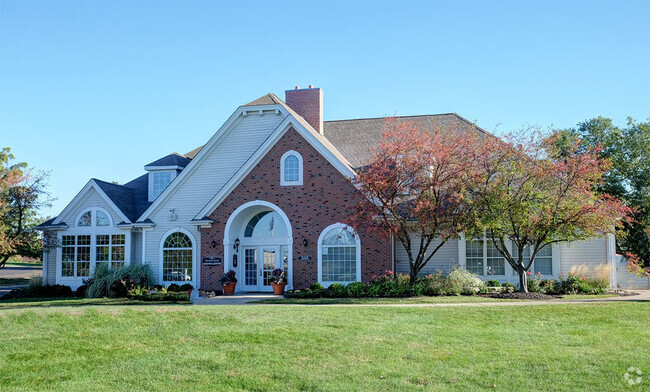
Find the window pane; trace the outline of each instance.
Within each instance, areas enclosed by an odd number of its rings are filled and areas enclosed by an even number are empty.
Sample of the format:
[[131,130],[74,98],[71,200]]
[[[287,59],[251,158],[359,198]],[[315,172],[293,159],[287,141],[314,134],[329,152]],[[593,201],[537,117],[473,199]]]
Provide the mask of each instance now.
[[77,276],[80,277],[86,277],[90,275],[90,262],[78,262],[77,265]]
[[124,245],[125,243],[125,235],[112,235],[112,244],[115,245]]
[[109,220],[108,216],[104,213],[100,211],[96,211],[96,226],[108,226],[109,224]]
[[168,236],[164,244],[163,248],[192,248],[192,243],[189,237],[185,234],[180,232],[176,232]]
[[85,213],[80,217],[77,225],[80,226],[91,226],[91,221],[92,215],[91,211],[89,211]]
[[77,237],[77,245],[90,245],[91,241],[91,236],[89,235],[80,235],[78,236]]
[[72,262],[63,262],[62,265],[62,276],[66,277],[70,277],[74,276],[74,263]]
[[192,280],[192,249],[167,249],[163,251],[163,280],[168,281],[188,281]]
[[108,235],[97,235],[96,238],[96,244],[99,245],[109,245],[110,241],[110,236]]
[[172,172],[154,172],[153,175],[153,197],[156,199],[169,184],[171,181]]
[[65,235],[63,236],[62,237],[62,245],[65,246],[75,245],[75,236]]
[[475,274],[482,275],[484,274],[483,255],[483,240],[466,240],[466,270]]
[[352,282],[356,281],[356,246],[323,246],[322,251],[322,280],[328,282]]
[[535,260],[533,266],[535,274],[540,273],[543,275],[553,275],[552,266],[552,257],[541,257],[537,256]]
[[354,235],[350,229],[344,228],[334,228],[329,231],[323,238],[322,243],[324,245],[356,245],[356,239]]
[[74,261],[75,259],[75,248],[73,247],[63,247],[62,250],[62,261]]
[[125,247],[123,246],[112,246],[111,253],[111,260],[114,261],[124,261],[125,259]]
[[299,162],[298,158],[294,155],[290,155],[285,158],[284,165],[284,181],[289,182],[294,182],[299,181]]
[[486,260],[487,271],[487,275],[505,275],[505,261],[503,257],[497,249],[492,240],[487,240],[486,242],[487,262]]
[[283,219],[280,214],[274,211],[264,211],[259,213],[250,219],[245,229],[244,237],[286,237],[288,234],[286,226]]

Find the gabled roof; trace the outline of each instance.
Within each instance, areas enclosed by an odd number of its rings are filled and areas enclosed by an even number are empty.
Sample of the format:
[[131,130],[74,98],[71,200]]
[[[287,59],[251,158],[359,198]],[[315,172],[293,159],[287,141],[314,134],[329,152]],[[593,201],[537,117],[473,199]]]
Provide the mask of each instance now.
[[56,220],[57,216],[53,218],[49,219],[34,227],[36,230],[59,229],[64,229],[68,227],[69,226],[65,223],[60,223],[56,224],[52,223]]
[[243,106],[255,106],[268,105],[281,104],[283,103],[277,96],[272,93],[269,93]]
[[[369,164],[373,157],[373,149],[377,147],[387,126],[387,117],[329,121],[324,121],[324,135],[351,163],[356,168],[362,167]],[[394,118],[400,121],[410,121],[424,129],[432,129],[436,127],[455,132],[479,131],[484,133],[485,131],[469,121],[454,113],[444,114],[412,116],[399,116]]]
[[93,179],[104,192],[124,215],[128,217],[131,222],[136,222],[137,218],[146,210],[151,203],[148,200],[148,175],[146,174],[135,179],[124,185],[120,185],[96,179]]
[[172,153],[155,161],[145,165],[145,168],[150,167],[156,167],[177,166],[183,168],[187,166],[192,159],[177,153]]

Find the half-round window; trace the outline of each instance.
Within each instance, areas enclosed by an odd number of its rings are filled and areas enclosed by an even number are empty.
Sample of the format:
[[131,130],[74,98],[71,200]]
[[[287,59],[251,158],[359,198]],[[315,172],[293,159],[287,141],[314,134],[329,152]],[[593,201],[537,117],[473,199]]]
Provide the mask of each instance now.
[[245,228],[244,237],[286,237],[288,234],[287,228],[283,219],[280,214],[274,211],[263,211],[252,217]]
[[96,213],[96,226],[109,226],[110,222],[108,217],[104,212],[97,210]]
[[165,240],[163,246],[163,280],[167,282],[173,282],[192,281],[193,277],[193,265],[192,242],[187,234],[180,232],[176,232],[169,235]]
[[79,219],[77,225],[80,226],[91,226],[92,222],[92,211],[86,211]]
[[360,242],[358,237],[351,227],[338,223],[325,228],[319,239],[319,281],[325,285],[333,283],[347,283],[359,281],[361,276],[360,265]]

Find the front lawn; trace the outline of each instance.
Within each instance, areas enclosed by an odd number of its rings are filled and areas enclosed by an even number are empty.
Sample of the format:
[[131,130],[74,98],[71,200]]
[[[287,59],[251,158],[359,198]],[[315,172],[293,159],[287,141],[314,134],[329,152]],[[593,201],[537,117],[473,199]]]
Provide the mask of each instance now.
[[62,297],[57,298],[24,298],[4,300],[0,301],[0,310],[5,309],[21,308],[24,309],[29,308],[52,307],[70,307],[94,305],[96,306],[135,305],[154,305],[178,303],[181,304],[190,304],[190,301],[142,301],[126,298],[92,298]]
[[31,282],[31,278],[0,278],[0,286],[16,286],[27,285]]
[[114,391],[119,390],[310,391],[403,390],[597,391],[648,390],[649,380],[630,388],[623,377],[626,369],[633,366],[650,375],[650,347],[647,343],[650,308],[648,303],[619,302],[595,304],[559,304],[554,306],[407,308],[371,307],[272,307],[256,305],[236,306],[126,306],[73,308],[0,309],[0,390]]

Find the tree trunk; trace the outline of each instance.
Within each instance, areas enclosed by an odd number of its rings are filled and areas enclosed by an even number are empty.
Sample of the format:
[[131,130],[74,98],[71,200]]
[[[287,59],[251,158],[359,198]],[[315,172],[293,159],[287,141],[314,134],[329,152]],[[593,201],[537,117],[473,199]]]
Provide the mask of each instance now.
[[517,271],[519,274],[520,293],[521,292],[528,292],[527,285],[527,272],[523,269],[521,269]]
[[0,269],[4,268],[6,264],[7,261],[10,257],[11,256],[7,255],[3,257],[2,256],[2,260],[0,260]]
[[419,274],[419,271],[416,270],[416,266],[413,264],[411,264],[410,269],[410,285],[413,286],[416,282],[417,275]]

